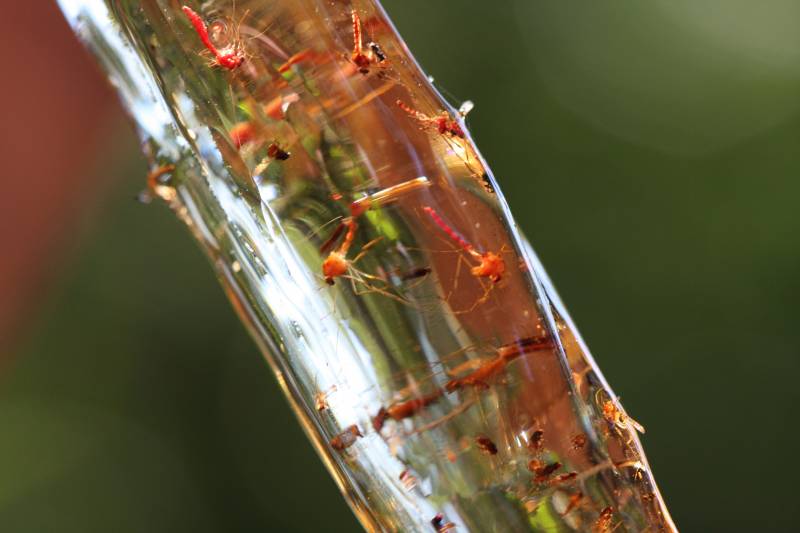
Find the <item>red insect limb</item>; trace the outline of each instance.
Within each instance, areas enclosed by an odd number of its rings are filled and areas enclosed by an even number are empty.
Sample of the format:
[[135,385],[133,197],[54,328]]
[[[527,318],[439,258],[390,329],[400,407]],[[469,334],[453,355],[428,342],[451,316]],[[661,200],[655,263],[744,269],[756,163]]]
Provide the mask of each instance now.
[[442,112],[439,116],[431,117],[421,112],[414,109],[398,98],[396,105],[424,126],[434,126],[440,135],[448,134],[454,137],[465,138],[465,134],[459,123],[455,120],[451,119],[447,112]]
[[344,231],[346,226],[343,222],[337,226],[337,227],[331,235],[320,247],[320,252],[325,253],[335,244]]
[[334,285],[334,278],[341,276],[347,273],[350,263],[346,258],[347,253],[354,239],[357,228],[357,224],[353,218],[347,218],[342,223],[343,227],[347,227],[348,230],[340,247],[336,250],[332,251],[322,264],[322,269],[325,280],[329,285]]
[[219,52],[211,40],[209,36],[206,24],[199,15],[188,6],[183,5],[182,10],[190,21],[201,40],[206,47],[215,57],[219,56]]
[[500,255],[493,252],[489,252],[481,253],[475,250],[474,247],[444,221],[433,208],[426,206],[422,208],[433,220],[450,238],[479,263],[477,266],[472,267],[471,272],[475,277],[484,277],[488,278],[495,283],[499,281],[505,271],[505,263],[503,259]]
[[475,253],[473,246],[445,222],[435,210],[428,206],[423,207],[423,209],[444,232],[458,245],[467,252],[471,254]]
[[184,5],[182,10],[189,20],[204,45],[215,58],[215,64],[229,70],[234,70],[240,66],[244,61],[244,57],[237,43],[221,52],[213,43],[210,38],[206,24],[198,14],[189,7]]

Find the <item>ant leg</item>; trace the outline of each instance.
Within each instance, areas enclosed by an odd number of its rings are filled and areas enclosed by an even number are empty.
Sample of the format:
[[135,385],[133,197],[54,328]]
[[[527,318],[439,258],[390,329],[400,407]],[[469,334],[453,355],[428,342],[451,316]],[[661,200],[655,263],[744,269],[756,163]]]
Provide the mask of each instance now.
[[[361,296],[372,293],[376,293],[396,301],[405,305],[414,305],[409,300],[383,289],[370,284],[362,277],[366,274],[351,268],[356,275],[349,275],[341,276],[351,281],[353,290],[355,294]],[[365,289],[359,289],[356,285],[356,283],[360,283]],[[368,277],[381,281],[380,278],[375,278],[373,275]]]

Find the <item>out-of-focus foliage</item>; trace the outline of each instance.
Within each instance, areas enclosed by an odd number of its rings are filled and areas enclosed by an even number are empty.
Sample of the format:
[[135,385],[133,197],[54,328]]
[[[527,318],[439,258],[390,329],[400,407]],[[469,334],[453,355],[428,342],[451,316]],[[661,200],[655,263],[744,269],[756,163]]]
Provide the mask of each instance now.
[[[517,218],[538,251],[601,366],[633,416],[649,428],[643,442],[665,497],[682,531],[787,531],[800,519],[793,501],[798,433],[791,424],[800,395],[793,379],[800,370],[796,294],[800,294],[800,217],[796,216],[800,185],[800,5],[789,0],[758,4],[741,0],[570,3],[518,0],[500,5],[477,1],[435,2],[391,0],[384,4],[425,69],[450,93],[477,102],[469,125],[499,180]],[[131,156],[111,163],[125,177],[108,199],[29,337],[6,370],[0,389],[0,529],[13,532],[165,531],[346,531],[358,528],[291,416],[273,378],[231,311],[198,249],[164,206],[142,207],[131,200],[142,183],[143,165]]]

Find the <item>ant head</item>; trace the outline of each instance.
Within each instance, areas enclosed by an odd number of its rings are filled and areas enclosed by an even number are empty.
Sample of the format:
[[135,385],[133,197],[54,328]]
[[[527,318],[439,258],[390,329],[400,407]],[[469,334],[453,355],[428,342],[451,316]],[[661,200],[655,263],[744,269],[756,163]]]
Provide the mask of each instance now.
[[480,256],[480,264],[472,268],[473,275],[481,277],[488,277],[491,281],[495,283],[499,282],[505,270],[505,262],[501,256],[492,252],[488,252]]
[[348,263],[345,257],[340,253],[335,251],[330,253],[323,263],[322,266],[323,276],[324,274],[326,282],[330,285],[334,285],[334,278],[344,275],[347,271],[348,267]]

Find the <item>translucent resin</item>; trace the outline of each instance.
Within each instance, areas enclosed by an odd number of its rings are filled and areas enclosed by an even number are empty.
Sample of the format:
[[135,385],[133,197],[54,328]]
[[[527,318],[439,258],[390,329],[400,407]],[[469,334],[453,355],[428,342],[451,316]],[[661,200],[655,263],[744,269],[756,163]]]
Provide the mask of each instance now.
[[293,0],[212,1],[183,4],[168,0],[60,1],[76,32],[99,57],[139,128],[152,171],[144,197],[161,198],[185,222],[208,255],[236,309],[262,349],[312,442],[366,529],[393,531],[674,531],[635,433],[638,424],[628,417],[598,371],[529,247],[519,234],[493,176],[470,139],[463,120],[470,104],[454,110],[433,88],[376,2]]

